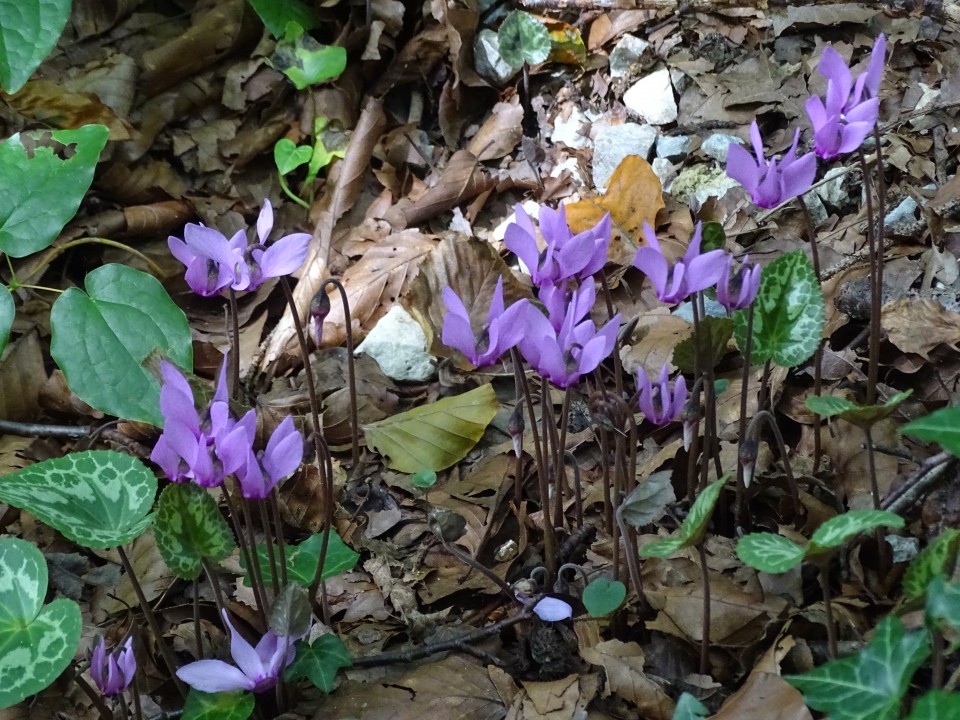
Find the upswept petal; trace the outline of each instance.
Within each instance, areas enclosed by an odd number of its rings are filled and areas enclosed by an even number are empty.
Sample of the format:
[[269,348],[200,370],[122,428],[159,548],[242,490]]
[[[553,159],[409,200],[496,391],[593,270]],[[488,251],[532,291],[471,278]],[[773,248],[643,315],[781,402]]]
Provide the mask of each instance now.
[[260,244],[265,244],[273,227],[274,221],[274,215],[271,203],[268,199],[265,199],[256,223],[257,233]]
[[865,89],[867,98],[873,98],[878,96],[881,82],[885,57],[885,36],[882,32],[877,38],[871,52],[871,58],[866,71]]
[[264,468],[274,484],[294,473],[301,464],[303,456],[303,438],[295,426],[292,417],[288,415],[273,432],[264,451],[263,462]]
[[564,205],[560,205],[557,211],[543,205],[540,210],[539,221],[541,234],[545,243],[560,248],[565,247],[573,236],[567,223]]
[[722,261],[723,251],[718,249],[702,254],[693,259],[687,266],[688,270],[687,285],[688,294],[708,288],[716,283],[722,272]]
[[665,290],[669,268],[668,260],[658,251],[650,247],[641,247],[637,251],[633,262],[634,266],[641,270],[651,281],[653,285],[657,290],[658,294]]
[[228,692],[242,690],[252,691],[256,683],[236,667],[220,660],[201,660],[186,665],[178,669],[176,673],[181,680],[192,687],[206,693]]
[[782,167],[782,186],[781,195],[783,199],[791,199],[807,192],[813,183],[816,173],[816,156],[812,153],[807,153],[788,164],[784,163]]
[[311,234],[303,233],[294,233],[281,238],[267,248],[259,260],[259,265],[263,278],[279,277],[290,274],[299,269],[306,258],[311,238]]
[[538,282],[539,276],[539,249],[537,245],[536,232],[531,219],[521,205],[517,204],[515,208],[515,222],[509,225],[505,231],[504,242],[505,246],[519,258],[528,270],[534,282]]
[[[755,119],[751,124],[750,131],[751,142],[753,146],[755,154],[757,168],[765,164],[765,159],[762,140],[758,124]],[[734,147],[742,147],[738,144],[732,142],[728,150],[728,161],[730,150]]]
[[[752,197],[755,193],[763,173],[755,158],[744,148],[740,144],[732,143],[728,146],[727,157],[726,174],[744,187]],[[761,163],[764,162],[761,154]]]
[[503,275],[498,276],[497,284],[492,296],[489,310],[487,316],[487,324],[490,325],[494,320],[502,315],[504,311],[503,286]]
[[264,667],[261,659],[255,648],[243,638],[230,621],[227,613],[223,610],[222,616],[231,633],[231,657],[243,673],[250,678],[254,678],[263,673]]

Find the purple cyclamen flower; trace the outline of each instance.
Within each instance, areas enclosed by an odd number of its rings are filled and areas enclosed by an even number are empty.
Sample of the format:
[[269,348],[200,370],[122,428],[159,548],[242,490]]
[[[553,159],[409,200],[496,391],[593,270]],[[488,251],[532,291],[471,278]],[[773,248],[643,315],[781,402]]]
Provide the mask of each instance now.
[[187,267],[185,279],[193,291],[203,296],[214,296],[227,286],[236,291],[257,290],[267,278],[284,276],[299,268],[306,256],[311,235],[304,233],[294,233],[283,237],[266,247],[266,241],[273,227],[274,215],[270,202],[265,200],[257,221],[258,242],[248,244],[244,230],[238,231],[228,240],[222,233],[202,225],[190,223],[185,226],[184,241],[170,235],[168,242],[171,253]]
[[827,78],[826,103],[818,96],[809,97],[805,107],[814,129],[814,149],[821,158],[829,160],[858,149],[877,121],[879,110],[879,89],[881,81],[885,51],[885,36],[881,33],[874,44],[867,70],[853,82],[850,69],[837,52],[831,46],[825,49],[818,67],[819,72]]
[[560,330],[555,329],[548,318],[532,305],[528,305],[526,313],[525,330],[519,344],[522,355],[538,372],[559,387],[564,388],[574,385],[582,375],[591,372],[610,354],[614,347],[619,327],[620,315],[615,315],[599,332],[591,319],[584,319],[592,307],[595,292],[592,283],[585,283],[569,300]]
[[702,238],[702,224],[698,222],[686,253],[682,259],[671,265],[662,252],[653,229],[645,222],[643,230],[647,245],[638,249],[633,264],[649,277],[655,288],[660,301],[669,304],[677,304],[692,294],[714,285],[718,280],[722,272],[722,259],[723,251],[718,249],[701,254],[700,249]]
[[505,246],[519,257],[529,271],[534,284],[556,283],[569,278],[586,279],[600,270],[605,263],[612,232],[611,218],[609,212],[592,228],[574,235],[567,224],[565,209],[561,204],[559,211],[544,206],[540,208],[539,217],[540,230],[547,248],[540,252],[535,227],[522,206],[518,204],[515,208],[516,221],[507,228],[504,239]]
[[132,647],[132,637],[128,636],[125,642],[108,654],[106,650],[105,639],[101,636],[92,653],[90,671],[95,684],[103,695],[114,696],[123,693],[133,680],[137,667],[135,656]]
[[475,334],[470,321],[470,315],[459,296],[450,288],[443,288],[443,297],[447,309],[442,330],[442,342],[448,346],[460,350],[474,366],[481,367],[489,365],[497,361],[503,353],[515,346],[524,333],[522,318],[524,310],[528,303],[524,298],[504,310],[503,289],[503,280],[502,275],[498,280],[491,302],[486,321],[479,333]]
[[801,131],[797,128],[791,147],[778,163],[777,159],[765,160],[761,136],[757,122],[753,120],[750,131],[755,157],[737,143],[729,145],[726,173],[746,188],[755,204],[763,208],[771,208],[806,192],[812,184],[816,173],[816,157],[812,152],[799,157],[795,156]]
[[304,450],[303,437],[294,424],[292,417],[288,415],[273,432],[264,450],[258,454],[251,448],[255,430],[255,417],[251,410],[236,426],[234,433],[243,433],[234,443],[230,437],[224,439],[221,453],[225,466],[234,467],[244,497],[250,499],[265,499],[277,484],[294,473],[302,462]]
[[734,255],[727,255],[723,268],[723,272],[717,283],[716,300],[730,312],[747,308],[753,303],[759,289],[761,278],[761,269],[758,264],[749,262],[749,255],[744,257],[738,268],[734,271]]
[[231,655],[237,666],[218,660],[200,660],[181,667],[176,673],[181,680],[197,690],[208,693],[225,692],[244,690],[260,693],[275,687],[282,671],[294,660],[296,653],[294,642],[299,638],[276,635],[273,631],[268,631],[254,648],[237,632],[224,610],[223,617],[231,632]]
[[682,375],[678,375],[671,394],[668,378],[669,374],[669,367],[666,363],[662,369],[656,385],[652,385],[644,369],[640,368],[637,375],[638,383],[639,407],[646,419],[657,425],[664,425],[677,419],[680,415],[685,403],[687,394],[686,382]]

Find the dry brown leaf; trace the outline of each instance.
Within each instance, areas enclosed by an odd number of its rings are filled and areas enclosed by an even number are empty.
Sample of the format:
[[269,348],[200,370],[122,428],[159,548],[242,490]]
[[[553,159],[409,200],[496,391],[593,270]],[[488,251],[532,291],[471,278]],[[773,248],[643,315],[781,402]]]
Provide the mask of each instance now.
[[[152,601],[168,590],[177,579],[164,562],[157,548],[152,529],[135,539],[127,551],[131,563],[144,594],[148,601]],[[103,622],[106,616],[137,606],[138,600],[128,575],[124,573],[116,587],[98,588],[90,605],[96,622]],[[113,555],[116,551],[109,551],[106,555]],[[115,561],[120,561],[118,555]]]
[[439,357],[453,357],[458,366],[466,369],[471,367],[460,352],[443,345],[440,338],[446,307],[442,297],[442,290],[449,287],[459,296],[470,313],[471,325],[478,330],[485,325],[493,293],[500,278],[504,279],[504,303],[507,308],[519,299],[532,297],[529,291],[517,281],[504,262],[490,244],[476,239],[451,234],[443,238],[421,267],[402,302],[404,307],[423,327],[431,353]]
[[929,360],[929,353],[940,344],[945,344],[956,350],[960,337],[960,313],[949,311],[935,300],[916,298],[902,298],[885,304],[881,312],[881,324],[890,341],[903,352],[920,354],[924,359]]
[[444,170],[438,175],[432,177],[431,186],[415,200],[404,197],[384,214],[384,218],[396,230],[421,224],[438,215],[472,199],[496,185],[496,180],[484,171],[473,154],[465,150],[460,150],[452,156]]
[[[692,325],[682,318],[670,314],[669,309],[662,306],[640,316],[634,338],[630,342],[629,347],[622,355],[623,368],[627,372],[633,374],[642,366],[650,377],[658,376],[663,365],[670,362],[675,348],[678,344],[692,335]],[[676,371],[676,367],[670,364],[670,372]]]
[[574,675],[554,681],[546,682],[522,682],[522,691],[516,695],[513,703],[506,716],[507,720],[565,720],[583,715],[587,707],[597,694],[600,684],[598,675],[594,674]]
[[101,124],[109,128],[109,139],[113,141],[123,141],[131,139],[134,130],[126,120],[117,116],[111,108],[103,104],[97,96],[92,93],[81,93],[68,91],[62,84],[40,79],[29,81],[19,92],[11,96],[0,92],[1,97],[15,110],[35,122],[63,129],[73,129],[88,124]]
[[804,701],[801,693],[777,674],[753,671],[743,686],[726,700],[718,713],[710,717],[710,720],[812,720],[812,716]]
[[610,212],[616,234],[608,253],[608,261],[621,265],[631,264],[636,251],[638,239],[642,237],[642,229],[645,222],[655,228],[657,214],[664,206],[660,180],[645,159],[637,155],[628,155],[618,166],[608,181],[605,195],[594,198],[589,198],[565,206],[568,223],[574,232],[581,232],[596,225],[606,212]]
[[581,648],[581,657],[593,665],[602,666],[606,672],[606,682],[603,692],[604,698],[614,692],[636,707],[642,717],[652,720],[671,720],[676,705],[657,683],[647,677],[643,672],[645,657],[642,648],[635,643],[625,643],[618,640],[608,640],[592,648]]
[[513,151],[522,136],[523,109],[519,102],[519,97],[515,96],[512,102],[506,103],[497,103],[477,133],[471,140],[466,149],[476,157],[480,162],[501,158]]
[[33,422],[39,418],[41,409],[39,402],[40,392],[47,379],[44,370],[43,356],[37,332],[32,331],[9,344],[8,349],[0,365],[0,417],[8,420],[22,422]]

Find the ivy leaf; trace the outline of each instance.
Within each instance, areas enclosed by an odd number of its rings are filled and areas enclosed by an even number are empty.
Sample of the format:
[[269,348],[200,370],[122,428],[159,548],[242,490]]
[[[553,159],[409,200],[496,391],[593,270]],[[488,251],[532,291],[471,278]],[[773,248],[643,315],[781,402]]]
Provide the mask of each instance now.
[[303,27],[294,22],[287,24],[283,37],[278,43],[270,61],[273,67],[284,74],[300,91],[312,85],[319,84],[338,77],[346,69],[347,53],[343,47],[321,45],[309,35],[304,32]]
[[893,414],[897,409],[912,393],[912,389],[905,392],[897,393],[881,405],[863,406],[859,405],[839,396],[808,396],[805,401],[806,407],[823,418],[838,416],[842,419],[861,428],[868,428]]
[[[285,551],[289,580],[305,588],[309,587],[316,571],[322,546],[322,533],[316,533],[297,545],[285,545]],[[344,543],[337,533],[331,529],[322,575],[324,580],[350,570],[354,567],[360,555]],[[273,574],[271,568],[266,544],[261,543],[256,547],[265,584],[272,583]],[[246,580],[249,587],[251,583],[248,574]],[[241,564],[245,569],[245,564],[241,558]]]
[[155,475],[136,458],[113,450],[77,452],[31,465],[0,479],[0,501],[26,510],[81,546],[96,549],[111,548],[131,542],[148,528],[153,520],[150,511],[156,496],[157,482]]
[[[780,256],[764,269],[760,287],[754,305],[754,318],[751,362],[759,364],[769,359],[786,368],[798,366],[812,356],[821,339],[824,322],[824,301],[813,267],[801,249]],[[739,310],[734,316],[735,335],[739,347],[746,348],[747,313]]]
[[146,422],[159,426],[164,422],[159,407],[160,387],[158,381],[140,364],[150,353],[159,350],[186,371],[192,369],[192,336],[185,314],[173,301],[155,277],[126,266],[109,263],[89,273],[85,280],[86,292],[71,287],[57,299],[51,311],[51,353],[63,372],[72,391],[84,401],[96,408],[118,417]]
[[[18,132],[0,144],[0,251],[16,258],[24,257],[47,247],[54,241],[67,222],[74,217],[85,194],[91,184],[98,159],[106,143],[110,131],[103,125],[87,125],[73,130],[30,132],[29,136],[35,144],[51,138],[62,145],[73,146],[73,155],[67,159],[60,158],[50,146],[39,146],[29,155]],[[28,5],[33,3],[14,3],[9,0],[0,0],[0,17],[15,17],[20,11],[10,10],[10,6]]]
[[69,17],[71,6],[70,0],[0,0],[0,84],[7,93],[15,93],[23,86],[56,44]]
[[298,643],[296,657],[293,663],[284,671],[284,679],[289,682],[301,678],[307,678],[319,689],[325,693],[329,693],[333,690],[335,677],[338,669],[352,666],[352,657],[345,646],[336,635],[331,633],[320,636],[310,646],[304,642]]
[[282,138],[274,145],[274,157],[275,163],[281,175],[286,175],[292,172],[299,167],[309,162],[313,154],[312,149],[308,146],[297,146],[294,142],[287,138]]
[[255,704],[254,696],[250,693],[242,691],[232,692],[204,693],[191,687],[184,706],[181,720],[246,720],[253,712]]
[[737,555],[744,563],[758,570],[768,573],[783,573],[794,567],[802,561],[805,555],[805,548],[782,536],[771,533],[750,533],[740,539],[736,548]]
[[247,0],[271,34],[276,38],[281,38],[288,23],[293,22],[305,29],[312,29],[318,25],[318,18],[313,8],[300,0]]
[[161,494],[158,504],[154,531],[157,547],[165,563],[181,579],[192,580],[198,577],[204,558],[216,563],[229,556],[235,547],[233,536],[214,499],[203,489],[191,483],[169,484]]
[[44,606],[48,580],[48,569],[43,555],[35,546],[18,538],[4,537],[0,539],[0,655],[0,709],[9,708],[50,685],[70,663],[78,646],[82,627],[81,612],[76,602],[61,597]]
[[941,690],[933,690],[926,693],[917,700],[906,720],[960,720],[960,693]]
[[498,31],[500,53],[503,60],[513,67],[521,67],[525,62],[531,65],[540,64],[548,59],[551,48],[551,40],[546,26],[530,14],[523,11],[514,10],[505,18]]
[[830,720],[894,720],[899,717],[900,704],[914,673],[930,653],[929,634],[925,629],[906,633],[901,621],[893,616],[887,616],[878,625],[873,638],[859,655],[829,662],[803,675],[789,675],[784,678],[802,692],[809,707],[828,713]]
[[954,455],[960,456],[960,406],[951,406],[933,412],[925,416],[912,421],[901,427],[901,432],[922,440],[937,442],[944,450]]
[[668,470],[653,473],[640,483],[627,495],[618,511],[625,523],[637,529],[657,521],[662,516],[669,505],[676,501],[675,492],[671,483],[672,472]]
[[626,597],[626,588],[624,584],[618,581],[613,581],[601,576],[590,581],[583,590],[582,601],[588,612],[593,617],[601,617],[613,612],[619,608]]
[[904,519],[894,513],[878,510],[867,510],[863,511],[850,511],[825,521],[812,535],[807,555],[819,554],[839,547],[858,534],[881,527],[903,528],[904,524]]
[[911,562],[904,574],[902,585],[905,600],[909,602],[924,597],[930,583],[936,576],[952,574],[960,548],[960,530],[948,529],[943,532],[927,545]]

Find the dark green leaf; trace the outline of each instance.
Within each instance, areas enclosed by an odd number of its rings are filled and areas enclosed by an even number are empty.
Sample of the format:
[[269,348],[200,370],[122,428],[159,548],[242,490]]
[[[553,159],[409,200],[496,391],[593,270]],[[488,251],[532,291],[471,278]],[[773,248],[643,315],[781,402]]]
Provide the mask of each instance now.
[[271,64],[290,79],[299,90],[336,78],[345,70],[347,58],[346,50],[342,47],[321,45],[294,23],[289,23],[283,38],[278,44],[271,59]]
[[[319,560],[322,543],[323,533],[316,533],[297,545],[285,545],[289,580],[307,588],[312,582]],[[352,569],[359,558],[358,554],[345,544],[335,531],[330,531],[328,546],[322,574],[324,580]],[[257,550],[265,583],[272,583],[273,574],[270,567],[266,544],[258,544]],[[278,558],[280,553],[275,553]]]
[[203,489],[191,483],[168,485],[161,494],[157,510],[154,531],[157,547],[167,566],[180,578],[190,580],[197,578],[200,572],[203,558],[216,563],[229,556],[235,547],[234,538],[214,499]]
[[528,13],[516,10],[508,15],[500,26],[498,34],[500,51],[502,59],[513,67],[520,67],[525,62],[531,65],[539,64],[547,60],[550,53],[551,43],[548,30],[541,22]]
[[80,609],[75,601],[60,598],[44,606],[48,580],[47,565],[41,552],[30,543],[13,537],[1,537],[0,542],[0,709],[8,708],[49,686],[71,662],[79,642],[82,626]]
[[71,0],[0,0],[0,86],[8,93],[17,93],[56,44],[70,14]]
[[613,581],[606,578],[599,577],[590,581],[584,589],[582,596],[582,601],[588,612],[593,617],[601,617],[613,612],[619,608],[626,597],[626,588],[624,584],[618,581]]
[[933,690],[926,693],[917,700],[906,720],[960,720],[960,692],[949,692],[942,690]]
[[626,524],[638,529],[660,519],[668,506],[676,500],[675,493],[671,482],[672,472],[668,470],[654,473],[638,483],[637,487],[627,495],[618,511]]
[[246,720],[253,712],[255,704],[254,696],[250,693],[242,691],[232,692],[206,693],[191,688],[185,703],[181,720]]
[[893,616],[888,616],[880,622],[870,643],[859,655],[829,662],[803,675],[792,675],[784,677],[802,692],[809,707],[828,713],[831,720],[894,720],[899,717],[900,704],[913,675],[929,654],[929,633],[925,630],[906,633],[900,620]]
[[942,630],[945,624],[955,629],[960,629],[960,582],[950,582],[942,575],[937,575],[931,581],[927,589],[926,615],[928,620],[934,627]]
[[[100,125],[89,125],[76,129],[50,132],[38,131],[29,134],[38,139],[52,138],[63,145],[74,145],[74,153],[68,160],[60,159],[52,147],[38,147],[29,156],[18,132],[0,144],[0,250],[14,257],[23,257],[48,247],[56,238],[67,222],[73,218],[93,178],[95,167],[108,138],[108,129]],[[1,0],[4,5],[19,4]]]
[[726,481],[726,477],[715,481],[706,487],[695,500],[687,516],[684,520],[679,532],[680,537],[684,539],[685,546],[693,546],[698,544],[707,531],[712,513],[721,492]]
[[155,475],[137,458],[114,451],[104,450],[79,452],[33,464],[0,479],[0,501],[26,510],[81,546],[98,549],[111,548],[131,542],[148,528],[154,518],[149,514],[156,496],[157,482]]
[[654,557],[664,559],[671,557],[678,551],[688,545],[682,537],[676,536],[671,536],[666,538],[647,543],[638,550],[641,557]]
[[6,286],[0,285],[0,354],[1,356],[7,344],[15,315],[15,305],[11,294]]
[[836,416],[861,428],[869,428],[879,421],[892,415],[903,402],[913,393],[912,389],[895,395],[881,405],[865,406],[858,405],[838,396],[807,396],[805,403],[807,408],[824,418]]
[[902,426],[901,432],[919,439],[936,442],[946,451],[960,457],[960,406],[951,406],[936,411]]
[[310,646],[304,642],[298,643],[296,659],[284,672],[284,680],[292,681],[302,677],[307,678],[321,691],[329,693],[333,690],[336,673],[341,668],[349,667],[352,663],[352,659],[347,649],[337,636],[331,633],[320,636]]
[[672,361],[683,373],[694,373],[694,355],[697,344],[703,346],[705,355],[712,366],[716,366],[726,353],[728,342],[733,333],[733,320],[729,318],[717,317],[709,315],[701,319],[697,333],[683,340],[675,346]]
[[702,226],[701,253],[724,248],[726,239],[725,232],[721,223],[714,221],[706,221]]
[[909,601],[916,600],[924,596],[928,585],[938,575],[947,575],[952,574],[960,548],[960,530],[948,529],[943,532],[932,541],[912,560],[903,577],[902,586],[905,600]]
[[69,289],[55,302],[51,312],[51,353],[63,371],[71,390],[90,405],[118,417],[161,425],[163,421],[159,407],[160,385],[140,364],[153,351],[158,349],[186,371],[192,369],[192,337],[186,317],[154,277],[126,266],[109,263],[89,273],[86,279],[86,293],[76,288]]
[[[763,270],[760,289],[754,304],[754,317],[751,362],[757,365],[771,359],[782,367],[793,367],[802,363],[812,356],[821,339],[824,321],[824,306],[823,297],[810,261],[800,249],[778,257]],[[740,348],[746,348],[747,314],[739,311],[734,315],[736,340]]]
[[312,609],[306,593],[303,587],[295,583],[289,583],[280,593],[275,600],[271,608],[269,622],[270,629],[279,636],[296,637],[301,637],[305,635],[310,626],[312,615]]
[[794,567],[803,560],[805,553],[805,547],[801,546],[782,536],[769,533],[752,533],[746,535],[739,540],[736,550],[738,557],[746,564],[760,571],[770,573],[783,573]]

